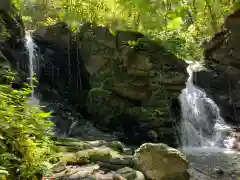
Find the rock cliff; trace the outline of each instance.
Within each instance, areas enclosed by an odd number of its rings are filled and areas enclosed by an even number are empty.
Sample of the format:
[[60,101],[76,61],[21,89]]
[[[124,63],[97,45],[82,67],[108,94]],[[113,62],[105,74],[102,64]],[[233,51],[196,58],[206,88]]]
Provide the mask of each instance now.
[[16,71],[17,67],[18,61],[15,55],[12,51],[21,48],[24,42],[24,36],[25,32],[23,23],[20,15],[19,12],[13,5],[10,0],[2,0],[0,6],[0,60],[1,58],[0,65],[0,71],[1,75],[0,79],[1,81],[5,81],[6,80],[3,75],[4,74],[9,70],[11,69],[15,69]]
[[225,22],[223,28],[220,32],[216,33],[214,37],[208,42],[204,46],[204,62],[208,70],[198,72],[194,73],[195,78],[195,84],[200,87],[204,89],[208,94],[216,103],[219,106],[221,115],[225,120],[225,121],[234,125],[240,125],[240,107],[239,105],[240,101],[239,90],[240,86],[239,82],[240,68],[239,43],[240,38],[239,34],[240,20],[240,11],[236,11],[225,19]]
[[[139,33],[122,31],[114,33],[107,28],[90,24],[86,24],[82,26],[79,32],[72,34],[64,23],[58,23],[48,27],[43,27],[37,30],[33,33],[33,37],[39,46],[42,54],[46,55],[45,60],[46,64],[42,69],[44,71],[40,77],[40,83],[48,81],[48,84],[57,84],[58,89],[65,89],[69,86],[70,93],[77,104],[84,104],[89,117],[100,129],[108,131],[118,132],[118,136],[128,141],[141,143],[145,141],[164,141],[176,147],[175,131],[173,129],[176,125],[179,108],[177,98],[182,88],[184,88],[187,75],[185,70],[186,68],[186,63],[178,58],[173,54],[164,49],[159,43],[151,40]],[[84,79],[87,85],[77,88],[77,85],[81,85]],[[56,65],[59,69],[58,73],[52,70]],[[83,92],[87,92],[85,98],[77,98],[82,96]],[[77,53],[79,58],[75,58],[74,52]],[[66,55],[60,55],[60,51]],[[58,48],[49,47],[54,45]]]

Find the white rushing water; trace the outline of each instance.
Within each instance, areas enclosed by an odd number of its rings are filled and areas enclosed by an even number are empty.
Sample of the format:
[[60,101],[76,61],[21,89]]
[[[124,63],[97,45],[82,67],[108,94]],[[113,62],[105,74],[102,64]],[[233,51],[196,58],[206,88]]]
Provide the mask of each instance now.
[[[29,74],[30,74],[29,78],[30,82],[30,86],[34,86],[33,78],[35,73],[37,70],[38,63],[37,58],[36,47],[37,47],[32,38],[30,33],[28,32],[26,32],[25,39],[25,47],[28,52],[28,62]],[[31,103],[38,104],[39,102],[37,98],[34,93],[34,88],[32,88],[32,90],[30,100]]]
[[[187,69],[189,77],[186,83],[186,88],[182,92],[179,98],[181,103],[182,112],[181,133],[181,138],[183,149],[188,150],[197,148],[214,149],[218,148],[228,150],[232,148],[233,144],[233,139],[229,135],[231,128],[227,126],[223,119],[220,115],[220,111],[218,107],[213,100],[208,97],[204,91],[197,87],[193,84],[193,80],[192,69],[197,68],[190,64]],[[195,66],[199,66],[201,64],[195,64]]]

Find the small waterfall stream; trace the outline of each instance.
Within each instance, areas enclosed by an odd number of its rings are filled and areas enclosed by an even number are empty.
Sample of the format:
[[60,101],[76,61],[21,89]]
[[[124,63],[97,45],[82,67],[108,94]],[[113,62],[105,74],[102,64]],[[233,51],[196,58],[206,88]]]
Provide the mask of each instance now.
[[[34,85],[33,79],[35,72],[37,72],[38,63],[36,55],[36,47],[37,47],[32,38],[30,33],[28,32],[26,32],[25,39],[25,47],[28,53],[28,65],[29,71],[30,77],[29,75],[30,86],[33,87]],[[31,96],[30,98],[30,102],[35,104],[39,104],[39,101],[35,95],[34,90],[34,88],[32,88]]]
[[[240,157],[240,153],[232,149],[234,142],[234,138],[230,137],[231,128],[226,124],[224,120],[220,115],[220,110],[214,101],[210,98],[207,95],[204,91],[193,84],[193,71],[197,70],[201,64],[194,63],[189,65],[187,69],[189,77],[186,83],[186,88],[182,90],[182,92],[179,98],[181,103],[182,115],[181,128],[181,132],[182,152],[185,154],[190,165],[190,173],[193,178],[190,180],[235,180],[240,174],[239,167],[240,169],[239,161]],[[221,174],[217,173],[220,171],[224,173]]]
[[223,119],[220,115],[220,111],[218,107],[213,100],[208,97],[204,91],[197,87],[193,83],[193,77],[191,68],[197,68],[193,66],[200,66],[200,64],[190,65],[187,69],[189,77],[186,83],[186,88],[182,92],[180,96],[180,100],[182,109],[182,122],[181,126],[182,138],[182,144],[183,148],[192,147],[215,147],[222,148],[231,149],[233,145],[232,139],[229,136],[231,129],[229,126],[227,126]]
[[[74,112],[74,106],[69,110],[70,105],[60,101],[56,100],[44,100],[41,96],[37,96],[33,87],[32,90],[31,95],[28,102],[31,106],[33,104],[42,105],[46,107],[44,110],[53,112],[54,115],[49,119],[56,125],[53,127],[54,135],[58,137],[66,137],[70,136],[73,131],[77,131],[79,138],[83,138],[85,140],[94,140],[96,139],[113,140],[117,139],[112,134],[108,134],[101,131],[93,126],[93,124],[87,121],[80,115],[76,112]],[[42,55],[35,50],[39,47],[35,43],[30,33],[26,31],[25,40],[25,48],[28,54],[28,60],[29,82],[30,86],[34,87],[34,80],[32,79],[36,74],[38,81],[40,76],[39,69],[40,65],[39,64],[39,60],[43,58],[39,57]],[[54,74],[54,70],[52,76],[52,81],[56,81]],[[80,122],[81,119],[81,124]]]

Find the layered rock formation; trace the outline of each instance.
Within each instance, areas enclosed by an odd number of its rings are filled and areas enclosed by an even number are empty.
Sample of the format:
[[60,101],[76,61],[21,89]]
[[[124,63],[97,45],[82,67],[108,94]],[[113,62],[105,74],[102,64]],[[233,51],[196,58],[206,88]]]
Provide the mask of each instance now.
[[[180,117],[179,110],[179,104],[176,99],[185,85],[187,75],[185,71],[186,63],[167,51],[158,43],[150,40],[142,34],[131,32],[119,31],[115,34],[111,32],[108,28],[89,24],[83,25],[78,33],[72,34],[63,23],[58,23],[52,26],[40,28],[33,33],[33,37],[40,48],[46,63],[40,76],[40,84],[48,82],[48,84],[55,83],[59,89],[70,93],[77,104],[81,104],[85,105],[85,99],[77,98],[89,89],[86,101],[86,109],[92,120],[100,129],[115,132],[119,132],[118,136],[137,143],[141,143],[145,141],[164,141],[176,147],[175,131],[173,129],[176,124],[176,117]],[[85,85],[82,89],[76,87],[84,81],[89,82],[89,86]],[[50,69],[57,66],[59,70],[58,73]],[[72,54],[78,53],[78,58]],[[69,91],[66,91],[66,87],[69,87]],[[53,49],[53,45],[58,48]],[[65,53],[64,57],[61,53]]]
[[25,35],[24,26],[22,20],[18,11],[12,4],[11,1],[7,0],[2,0],[0,6],[0,60],[1,58],[0,65],[1,81],[5,81],[6,80],[2,75],[6,73],[7,71],[11,69],[15,69],[16,71],[17,63],[17,59],[12,52],[22,46],[24,42],[23,43],[24,33]]
[[219,106],[221,115],[225,120],[225,121],[234,125],[240,124],[240,101],[239,90],[240,86],[239,82],[240,68],[239,64],[240,60],[239,51],[239,43],[240,37],[239,35],[240,11],[237,11],[232,14],[226,18],[223,28],[220,32],[216,33],[214,37],[208,42],[204,44],[204,62],[208,70],[202,70],[194,73],[195,84],[200,87],[204,89],[208,94],[216,103]]

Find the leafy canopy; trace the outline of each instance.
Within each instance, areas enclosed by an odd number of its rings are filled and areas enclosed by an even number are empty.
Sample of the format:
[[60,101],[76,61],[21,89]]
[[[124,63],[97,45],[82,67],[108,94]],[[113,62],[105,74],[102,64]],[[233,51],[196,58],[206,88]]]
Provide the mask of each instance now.
[[73,27],[78,28],[77,26],[81,23],[90,22],[100,25],[105,25],[114,30],[118,30],[116,29],[137,31],[147,35],[154,39],[161,40],[166,47],[177,55],[184,59],[198,59],[201,55],[201,50],[200,45],[203,40],[211,36],[214,32],[218,31],[223,21],[225,16],[238,6],[237,1],[221,0],[144,0],[53,0],[14,0],[22,11],[26,23],[28,28],[35,28],[42,24],[50,24],[57,20],[62,20],[68,23]]

